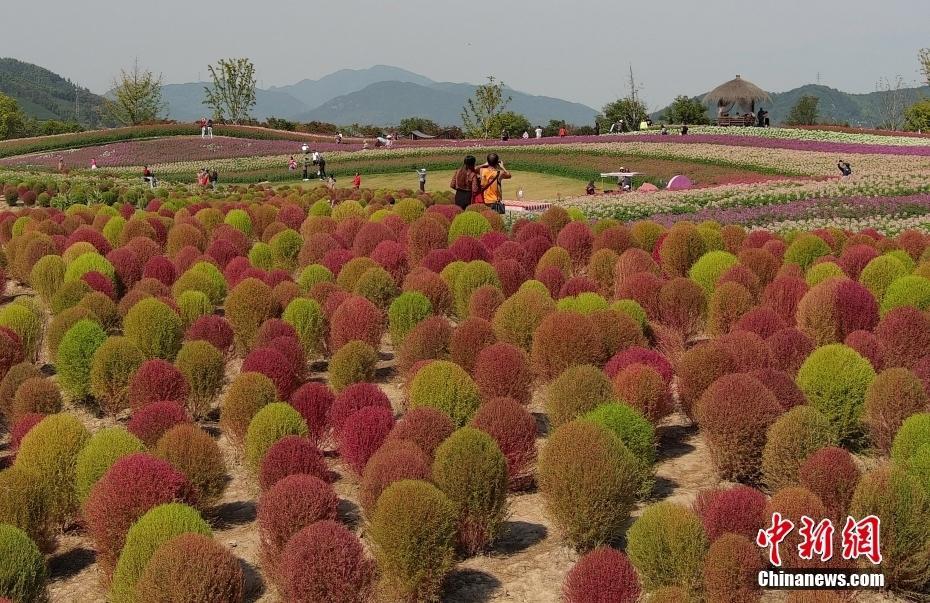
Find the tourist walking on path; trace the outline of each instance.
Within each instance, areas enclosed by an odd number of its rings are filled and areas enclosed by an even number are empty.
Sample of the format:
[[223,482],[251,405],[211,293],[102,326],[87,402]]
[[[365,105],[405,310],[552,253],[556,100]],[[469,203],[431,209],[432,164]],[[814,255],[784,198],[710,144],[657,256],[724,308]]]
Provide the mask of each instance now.
[[218,174],[214,167],[211,171],[210,169],[208,179],[213,191],[217,191]]
[[543,134],[543,130],[541,126],[537,126],[535,130],[535,135],[537,139],[541,139]]
[[492,153],[487,156],[487,162],[479,168],[481,189],[484,204],[500,214],[505,213],[502,197],[502,191],[501,180],[513,178],[496,153]]
[[563,138],[567,135],[567,131],[564,125],[562,126],[561,126],[558,132],[559,138]]
[[528,131],[524,131],[524,132],[522,135],[522,139],[524,140],[528,140],[530,136],[529,135]]
[[427,172],[426,168],[420,168],[416,170],[418,175],[419,189],[421,193],[425,193],[426,184],[427,176]]
[[463,166],[455,172],[451,181],[450,186],[455,192],[455,204],[464,211],[471,204],[473,199],[480,191],[479,177],[476,168],[476,157],[469,155],[464,158]]
[[206,125],[206,131],[209,138],[212,139],[213,137],[213,122],[212,118],[211,118],[207,120]]
[[201,128],[201,136],[202,138],[206,138],[207,130],[207,121],[205,117],[202,117],[200,121],[199,120],[199,124]]

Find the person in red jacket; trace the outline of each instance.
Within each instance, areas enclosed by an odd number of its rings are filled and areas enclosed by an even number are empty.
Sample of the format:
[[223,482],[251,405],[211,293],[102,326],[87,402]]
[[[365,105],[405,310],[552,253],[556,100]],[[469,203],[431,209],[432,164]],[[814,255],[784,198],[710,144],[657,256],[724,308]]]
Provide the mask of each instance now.
[[354,177],[353,180],[353,188],[355,189],[359,189],[361,185],[361,178],[360,173],[356,172]]
[[565,127],[564,126],[560,127],[560,128],[558,133],[559,137],[564,137],[567,135],[567,131]]

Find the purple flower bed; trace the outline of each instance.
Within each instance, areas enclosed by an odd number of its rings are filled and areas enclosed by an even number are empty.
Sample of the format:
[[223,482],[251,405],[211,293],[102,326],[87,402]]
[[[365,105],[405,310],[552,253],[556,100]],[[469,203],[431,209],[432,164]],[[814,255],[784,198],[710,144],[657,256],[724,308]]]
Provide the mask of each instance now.
[[[88,169],[95,158],[99,167],[116,167],[187,161],[209,161],[215,159],[293,154],[297,158],[301,153],[301,141],[261,140],[218,136],[212,139],[204,139],[198,136],[179,136],[147,140],[136,140],[70,150],[49,152],[0,160],[0,165],[23,166],[42,166],[57,169],[59,156],[66,168]],[[312,142],[311,147],[322,152],[361,150],[361,145]]]
[[709,220],[724,224],[736,224],[751,225],[778,221],[818,217],[856,217],[880,214],[896,214],[919,215],[930,213],[930,194],[896,197],[855,197],[832,199],[810,199],[783,204],[748,207],[716,208],[706,208],[693,213],[677,214],[662,213],[653,215],[650,219],[667,226],[679,221],[699,222]]

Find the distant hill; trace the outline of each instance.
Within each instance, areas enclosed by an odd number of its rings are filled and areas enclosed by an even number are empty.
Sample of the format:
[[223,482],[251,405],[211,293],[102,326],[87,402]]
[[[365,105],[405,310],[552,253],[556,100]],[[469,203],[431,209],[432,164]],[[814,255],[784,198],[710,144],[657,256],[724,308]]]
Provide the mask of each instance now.
[[[839,123],[847,123],[852,126],[869,127],[879,126],[882,119],[880,109],[883,97],[887,96],[888,92],[848,93],[822,85],[808,84],[782,93],[770,93],[772,105],[765,107],[769,112],[773,124],[783,123],[793,107],[803,95],[815,96],[819,99],[818,108],[819,119],[824,122]],[[930,97],[930,86],[902,89],[905,107],[924,97]],[[667,106],[654,114],[654,118],[660,118]],[[712,118],[716,116],[709,108],[708,116]],[[703,93],[695,98],[703,98]]]
[[[209,115],[210,111],[208,107],[203,104],[204,92],[204,87],[210,85],[205,82],[180,84],[167,84],[163,86],[162,91],[163,98],[168,106],[168,118],[183,122],[192,122]],[[272,116],[289,118],[299,113],[307,110],[307,106],[299,100],[287,93],[279,90],[272,90],[256,89],[256,105],[251,114],[257,119],[262,120]]]
[[[359,91],[335,98],[312,110],[297,116],[298,121],[323,121],[341,124],[365,123],[389,125],[398,123],[405,117],[416,116],[428,118],[441,124],[461,124],[461,111],[467,99],[473,96],[476,86],[470,84],[436,83],[429,85],[391,81],[386,81],[373,84]],[[597,111],[582,104],[549,97],[531,95],[508,89],[506,93],[513,97],[508,109],[523,114],[533,123],[546,123],[551,119],[561,119],[573,124],[587,124],[593,121]]]
[[76,121],[86,127],[95,127],[105,123],[101,113],[103,98],[42,67],[10,58],[0,58],[0,92],[15,99],[26,114],[40,120]]
[[269,88],[269,91],[283,92],[302,102],[305,106],[305,111],[318,107],[335,98],[362,90],[374,83],[391,81],[412,83],[426,86],[436,83],[428,78],[400,68],[382,65],[376,65],[370,68],[355,70],[346,69],[337,71],[317,80],[305,79],[293,85]]

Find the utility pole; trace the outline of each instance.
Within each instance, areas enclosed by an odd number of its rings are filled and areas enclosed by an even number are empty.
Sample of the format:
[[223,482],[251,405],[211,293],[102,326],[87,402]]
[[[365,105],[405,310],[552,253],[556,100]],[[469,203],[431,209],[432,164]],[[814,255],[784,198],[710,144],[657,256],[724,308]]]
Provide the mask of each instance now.
[[629,82],[631,99],[635,102],[636,101],[637,89],[635,83],[634,72],[633,74],[632,63],[629,66]]

